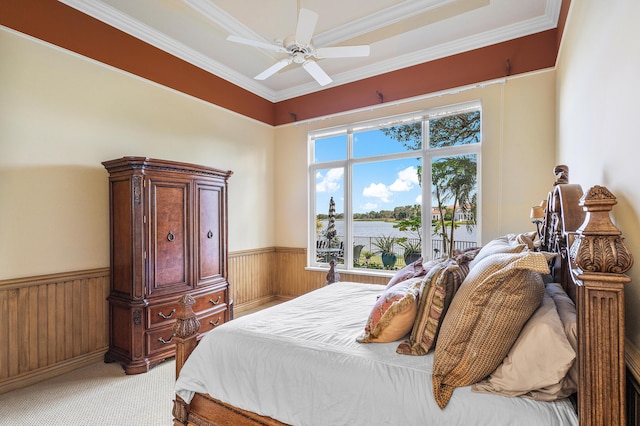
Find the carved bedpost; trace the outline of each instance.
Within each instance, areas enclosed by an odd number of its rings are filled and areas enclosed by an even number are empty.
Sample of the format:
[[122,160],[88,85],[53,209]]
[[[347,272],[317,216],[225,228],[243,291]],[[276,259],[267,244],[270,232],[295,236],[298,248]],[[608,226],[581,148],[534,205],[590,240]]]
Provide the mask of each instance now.
[[[186,360],[197,344],[197,337],[200,326],[200,324],[192,308],[195,303],[195,299],[190,295],[186,294],[180,298],[178,307],[176,313],[176,321],[173,328],[173,338],[176,345],[175,367],[176,369],[175,374],[176,380]],[[188,425],[188,409],[187,405],[180,397],[176,396],[172,413],[174,417],[173,426]]]
[[625,244],[621,233],[610,220],[609,212],[616,203],[615,197],[606,187],[594,186],[580,200],[580,204],[586,212],[585,220],[576,233],[570,248],[572,276],[576,286],[576,303],[578,319],[578,330],[588,330],[578,336],[580,384],[578,391],[578,412],[580,425],[624,425],[626,420],[625,396],[624,309],[624,284],[630,282],[630,278],[624,274],[633,265],[633,259]]
[[187,294],[182,296],[179,301],[179,305],[176,314],[176,321],[174,325],[173,332],[176,348],[175,364],[176,370],[176,379],[179,375],[180,371],[186,360],[197,344],[197,337],[200,326],[200,324],[191,306],[195,304],[195,300],[192,296]]

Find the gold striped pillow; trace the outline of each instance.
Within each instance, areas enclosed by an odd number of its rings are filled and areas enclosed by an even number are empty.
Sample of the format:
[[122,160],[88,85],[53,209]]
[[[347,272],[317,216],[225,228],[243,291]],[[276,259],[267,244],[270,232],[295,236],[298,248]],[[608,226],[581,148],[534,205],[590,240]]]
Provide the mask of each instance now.
[[434,397],[441,409],[446,406],[456,387],[465,386],[478,382],[495,370],[505,357],[518,336],[522,327],[540,304],[544,293],[544,285],[540,273],[549,273],[546,257],[542,253],[525,251],[520,253],[504,253],[490,255],[472,267],[464,282],[456,294],[442,323],[435,351],[432,381]]

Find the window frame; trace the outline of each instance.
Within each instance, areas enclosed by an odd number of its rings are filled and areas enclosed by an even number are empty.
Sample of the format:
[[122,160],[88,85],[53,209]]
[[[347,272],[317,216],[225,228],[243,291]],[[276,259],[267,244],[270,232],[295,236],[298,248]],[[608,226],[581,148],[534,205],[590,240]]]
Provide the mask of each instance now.
[[[435,158],[469,154],[475,154],[477,159],[477,191],[476,230],[481,229],[482,191],[482,163],[481,154],[484,141],[483,128],[483,117],[481,101],[477,100],[463,103],[449,105],[400,115],[353,123],[308,132],[307,138],[308,154],[308,221],[307,268],[326,270],[328,264],[316,261],[315,251],[316,243],[316,173],[320,170],[338,168],[344,168],[343,180],[344,206],[344,230],[343,241],[352,243],[353,239],[353,205],[352,186],[353,166],[359,164],[422,157],[422,182],[431,182],[431,162]],[[353,135],[359,132],[412,123],[418,121],[422,121],[422,147],[418,150],[354,158],[353,153]],[[429,143],[429,120],[469,112],[480,111],[480,139],[478,143],[446,147],[430,148]],[[315,163],[314,140],[337,135],[346,135],[346,159]],[[372,275],[389,275],[395,271],[353,267],[353,250],[344,250],[344,264],[335,265],[342,271],[355,274]],[[422,224],[431,223],[432,199],[430,185],[428,191],[422,186]],[[432,248],[432,237],[430,227],[422,226],[423,255],[426,248]],[[480,232],[476,231],[476,239],[480,241]]]

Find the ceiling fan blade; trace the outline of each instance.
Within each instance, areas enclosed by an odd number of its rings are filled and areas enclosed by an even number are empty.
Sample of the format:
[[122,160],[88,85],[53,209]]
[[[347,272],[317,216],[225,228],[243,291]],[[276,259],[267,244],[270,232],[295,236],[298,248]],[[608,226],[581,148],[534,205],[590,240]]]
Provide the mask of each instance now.
[[278,52],[287,53],[286,49],[280,46],[273,44],[266,43],[259,41],[249,39],[233,35],[228,35],[227,40],[233,42],[251,46],[256,47],[267,49]]
[[295,36],[295,40],[298,45],[305,47],[309,45],[314,32],[318,17],[317,13],[307,9],[301,8],[299,14],[296,30]]
[[370,47],[367,45],[359,45],[357,46],[343,46],[331,47],[319,48],[315,49],[315,58],[328,58],[351,57],[365,57],[370,55]]
[[261,73],[254,77],[257,80],[264,80],[276,73],[288,65],[293,61],[292,58],[288,58],[279,61]]
[[332,80],[325,72],[316,62],[311,60],[306,60],[302,65],[305,70],[322,86],[324,86],[332,82]]

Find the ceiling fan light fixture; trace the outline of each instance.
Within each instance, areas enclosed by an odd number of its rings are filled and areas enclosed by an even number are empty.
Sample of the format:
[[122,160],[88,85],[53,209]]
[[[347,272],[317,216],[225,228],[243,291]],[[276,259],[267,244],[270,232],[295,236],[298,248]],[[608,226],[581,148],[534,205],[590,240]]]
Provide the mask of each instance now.
[[297,51],[293,53],[293,62],[299,64],[301,64],[305,62],[306,58],[306,54],[302,51]]
[[270,44],[231,35],[226,38],[230,41],[283,53],[287,53],[289,57],[279,61],[255,77],[255,79],[263,80],[273,75],[291,63],[301,64],[304,69],[322,86],[329,84],[333,81],[326,73],[313,59],[355,57],[369,56],[369,46],[345,46],[320,48],[316,50],[311,43],[318,17],[317,13],[306,9],[300,9],[295,35],[287,36],[282,43]]

